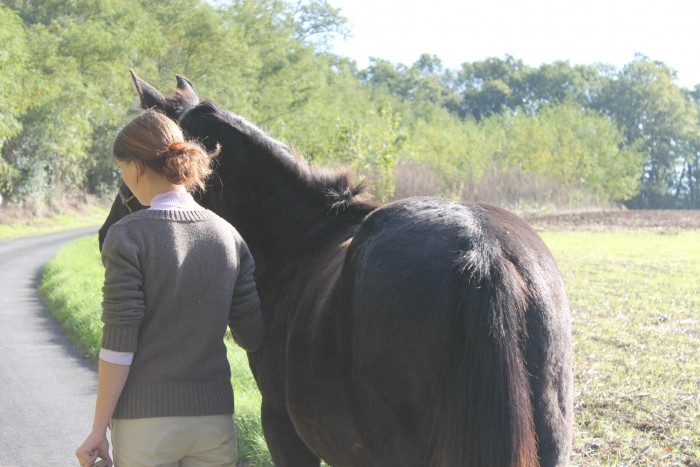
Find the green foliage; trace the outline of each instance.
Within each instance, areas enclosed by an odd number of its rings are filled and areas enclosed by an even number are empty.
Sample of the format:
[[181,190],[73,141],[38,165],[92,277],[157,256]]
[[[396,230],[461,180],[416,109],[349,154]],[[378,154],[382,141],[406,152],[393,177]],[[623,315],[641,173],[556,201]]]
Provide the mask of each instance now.
[[393,170],[397,155],[405,139],[404,135],[399,131],[400,115],[393,112],[390,106],[383,106],[377,111],[370,111],[366,117],[370,120],[369,124],[360,125],[355,121],[350,121],[337,118],[334,139],[335,146],[334,157],[341,162],[349,163],[361,174],[369,179],[373,191],[380,199],[388,199],[393,195],[394,185]]
[[429,119],[416,121],[411,130],[411,140],[410,153],[406,159],[431,168],[439,180],[439,188],[438,193],[444,196],[459,199],[466,185],[472,183],[480,178],[488,166],[491,155],[497,152],[492,145],[493,141],[484,126],[472,121],[463,122],[451,115],[446,111],[432,113]]
[[517,60],[510,56],[506,56],[505,60],[490,58],[482,62],[464,63],[451,84],[456,91],[463,98],[455,110],[463,118],[469,116],[479,119],[503,112],[521,105],[522,101],[516,91],[519,87],[526,67],[521,60]]
[[688,164],[697,159],[700,139],[700,130],[698,126],[698,108],[673,82],[673,72],[665,65],[641,56],[624,68],[617,80],[611,81],[601,94],[597,107],[612,117],[624,131],[627,141],[637,143],[645,154],[642,190],[630,203],[636,207],[680,207],[686,204],[683,200],[691,189],[697,191],[698,179],[688,179]]
[[104,160],[110,152],[106,147],[96,147],[94,143],[101,140],[98,131],[106,131],[113,135],[115,128],[127,113],[129,83],[117,76],[129,67],[129,56],[138,49],[132,38],[145,31],[136,27],[139,22],[139,10],[117,1],[107,2],[78,2],[43,10],[39,7],[19,11],[24,17],[35,18],[37,22],[25,25],[31,59],[27,64],[30,79],[25,111],[20,118],[23,131],[8,142],[3,152],[3,159],[17,170],[13,197],[23,201],[46,198],[55,190],[80,190],[86,188],[87,173],[100,158]]
[[642,154],[630,147],[623,146],[623,137],[613,122],[573,103],[566,103],[543,108],[538,114],[518,113],[492,116],[477,122],[471,119],[461,123],[447,115],[435,116],[431,122],[418,121],[413,130],[413,159],[430,167],[440,178],[445,188],[442,194],[459,198],[467,185],[477,183],[485,173],[508,173],[514,169],[573,188],[584,186],[604,201],[628,199],[637,192],[641,173]]
[[[632,207],[700,207],[700,180],[698,176],[700,144],[698,124],[698,111],[691,94],[674,84],[675,74],[665,65],[639,55],[619,73],[604,66],[572,66],[567,62],[545,64],[536,69],[526,66],[520,61],[508,56],[504,59],[491,58],[481,62],[465,63],[455,76],[446,76],[446,86],[454,91],[460,98],[447,101],[444,105],[460,117],[481,120],[495,115],[546,114],[548,108],[567,102],[575,102],[582,107],[609,117],[615,122],[624,138],[619,145],[624,148],[618,153],[621,157],[605,166],[616,165],[618,170],[638,173],[640,189],[636,189],[627,181],[623,183],[594,183],[594,188],[607,187],[609,198],[625,201]],[[638,163],[639,167],[623,169],[619,165]],[[583,172],[581,178],[587,185],[591,174]],[[642,153],[644,158],[630,157],[635,153]],[[601,162],[594,157],[586,165]],[[566,171],[566,167],[556,168]]]
[[[278,1],[252,0],[234,2],[219,8],[198,0],[179,0],[171,2],[111,1],[100,2],[7,2],[13,10],[2,9],[2,22],[22,28],[20,17],[24,19],[32,61],[17,69],[35,77],[19,119],[3,112],[0,142],[14,135],[3,152],[2,179],[16,200],[47,197],[53,189],[64,187],[100,192],[112,188],[117,180],[110,157],[112,140],[118,126],[134,107],[135,95],[128,77],[128,68],[133,67],[162,89],[171,88],[175,72],[183,74],[194,80],[203,95],[211,97],[254,121],[268,126],[291,118],[308,104],[324,74],[315,55],[314,44],[321,44],[324,36],[342,30],[343,20],[327,2],[315,1],[292,7]],[[10,43],[19,55],[22,50],[21,44]]]
[[502,160],[496,162],[519,167],[526,172],[561,181],[567,185],[581,184],[614,200],[625,200],[635,194],[638,187],[641,170],[642,154],[628,148],[620,149],[624,138],[612,122],[590,111],[586,111],[574,104],[563,104],[545,108],[538,114],[531,116],[492,117],[505,122],[502,126],[506,128],[504,144],[500,151]]
[[[21,18],[13,11],[0,4],[0,150],[7,139],[15,135],[21,131],[21,124],[18,118],[26,107],[27,90],[24,83],[27,77],[26,64],[28,58],[27,41]],[[0,194],[3,190],[3,183],[9,183],[10,176],[9,169],[5,168],[0,163]]]
[[370,182],[380,200],[393,197],[396,163],[414,163],[432,168],[439,186],[429,191],[460,198],[466,188],[499,170],[581,187],[604,200],[625,201],[634,206],[700,206],[700,133],[698,129],[698,94],[677,89],[671,71],[663,65],[640,57],[619,72],[600,66],[573,66],[564,61],[533,68],[510,56],[463,64],[458,70],[445,70],[437,56],[423,55],[410,67],[375,58],[366,70],[358,70],[353,62],[327,53],[331,37],[348,33],[346,21],[327,1],[235,0],[228,2],[123,0],[27,1],[7,0],[0,7],[0,193],[22,202],[45,200],[57,191],[111,192],[119,180],[110,154],[112,142],[119,125],[138,105],[127,70],[131,67],[161,90],[172,89],[176,72],[191,78],[200,93],[269,130],[272,135],[293,145],[311,161],[324,165],[347,164]]

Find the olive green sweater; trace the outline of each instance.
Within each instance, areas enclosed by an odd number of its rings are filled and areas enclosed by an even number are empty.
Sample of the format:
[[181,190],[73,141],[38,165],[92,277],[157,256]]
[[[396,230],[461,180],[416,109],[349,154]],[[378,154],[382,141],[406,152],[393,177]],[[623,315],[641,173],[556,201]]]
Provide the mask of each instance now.
[[140,418],[174,416],[198,416],[233,413],[234,407],[229,365],[223,339],[228,324],[237,343],[248,351],[255,351],[261,344],[263,329],[260,303],[253,278],[254,262],[244,241],[229,223],[208,210],[142,210],[125,217],[110,227],[103,246],[102,259],[105,269],[103,292],[103,329],[102,348],[118,352],[134,352],[134,357],[126,384],[112,418]]

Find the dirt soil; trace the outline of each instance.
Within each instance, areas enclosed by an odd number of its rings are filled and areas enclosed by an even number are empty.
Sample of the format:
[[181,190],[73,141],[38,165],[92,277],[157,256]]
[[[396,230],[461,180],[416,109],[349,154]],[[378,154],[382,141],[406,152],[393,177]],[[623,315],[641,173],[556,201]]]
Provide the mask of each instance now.
[[615,230],[628,230],[643,229],[666,233],[673,233],[683,230],[691,230],[700,229],[700,210],[617,210],[615,211],[589,212],[543,214],[526,214],[522,216],[537,230],[571,230],[592,231]]

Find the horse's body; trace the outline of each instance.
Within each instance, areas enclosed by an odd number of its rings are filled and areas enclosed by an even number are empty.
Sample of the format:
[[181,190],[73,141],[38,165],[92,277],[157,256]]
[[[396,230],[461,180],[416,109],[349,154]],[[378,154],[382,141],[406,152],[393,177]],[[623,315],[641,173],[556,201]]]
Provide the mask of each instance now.
[[[167,98],[134,76],[144,107],[156,107],[178,121],[190,136],[201,139],[207,147],[222,144],[218,167],[201,202],[236,226],[250,247],[256,262],[256,278],[268,332],[262,348],[248,357],[262,396],[262,422],[267,442],[276,466],[317,466],[320,458],[336,466],[502,466],[567,465],[571,446],[572,410],[571,341],[568,306],[558,268],[544,244],[525,222],[504,210],[484,205],[465,205],[441,199],[413,198],[381,206],[365,201],[363,189],[352,186],[346,175],[317,173],[291,155],[287,148],[242,119],[197,98],[189,82],[178,76],[178,93]],[[111,216],[101,231],[101,237],[125,208],[116,200]]]

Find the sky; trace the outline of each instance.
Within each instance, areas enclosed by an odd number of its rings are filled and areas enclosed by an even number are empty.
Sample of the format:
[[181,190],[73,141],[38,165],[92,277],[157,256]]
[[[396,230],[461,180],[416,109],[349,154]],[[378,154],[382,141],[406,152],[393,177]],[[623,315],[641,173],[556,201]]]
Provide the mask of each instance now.
[[461,63],[479,61],[492,57],[503,58],[510,55],[533,67],[559,60],[566,60],[573,65],[601,63],[614,66],[617,70],[634,60],[636,52],[662,62],[677,72],[679,86],[691,88],[700,83],[700,0],[421,0],[328,0],[349,22],[352,37],[335,40],[332,50],[335,54],[353,58],[361,68],[367,66],[369,57],[375,57],[410,66],[424,53],[437,55],[446,68],[458,68]]

